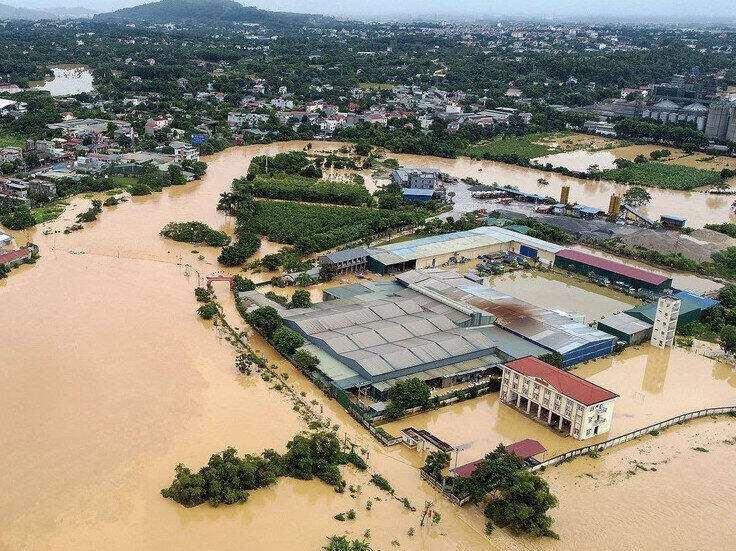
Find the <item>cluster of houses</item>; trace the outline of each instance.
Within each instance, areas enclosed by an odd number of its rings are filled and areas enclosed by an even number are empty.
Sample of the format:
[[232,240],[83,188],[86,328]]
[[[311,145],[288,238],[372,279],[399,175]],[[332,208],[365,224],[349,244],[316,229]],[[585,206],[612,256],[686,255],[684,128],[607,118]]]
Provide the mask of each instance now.
[[[350,90],[340,98],[343,108],[321,99],[300,103],[282,85],[277,92],[268,90],[263,82],[257,82],[239,103],[239,109],[229,112],[227,121],[232,129],[256,135],[266,133],[258,127],[268,121],[273,113],[281,124],[293,123],[295,129],[301,122],[319,127],[319,136],[328,137],[338,129],[364,123],[387,125],[389,120],[416,117],[422,129],[428,129],[435,121],[439,121],[451,132],[456,132],[462,124],[475,124],[483,126],[509,125],[515,116],[528,125],[532,115],[510,107],[488,108],[482,103],[467,104],[467,94],[461,91],[450,92],[434,87],[424,91],[418,86],[396,86],[390,90],[391,97],[375,102],[375,97],[371,96],[372,105],[364,109],[360,102],[371,94],[370,90],[358,87]],[[318,88],[329,88],[324,85]]]

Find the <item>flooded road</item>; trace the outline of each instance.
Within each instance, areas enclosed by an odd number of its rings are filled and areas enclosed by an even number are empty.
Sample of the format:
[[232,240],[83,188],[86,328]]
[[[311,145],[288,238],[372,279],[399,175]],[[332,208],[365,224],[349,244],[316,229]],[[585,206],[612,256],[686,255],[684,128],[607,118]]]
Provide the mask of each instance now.
[[[177,462],[198,469],[212,454],[232,444],[242,453],[258,453],[268,446],[283,452],[285,443],[305,425],[289,398],[257,375],[245,376],[235,372],[233,347],[220,337],[218,328],[197,318],[193,291],[198,277],[221,271],[215,260],[218,250],[164,240],[157,234],[168,221],[202,221],[218,229],[232,230],[232,220],[214,209],[220,193],[229,188],[232,179],[245,173],[251,156],[300,149],[304,143],[237,148],[209,157],[209,171],[204,180],[104,209],[98,221],[68,235],[43,231],[63,231],[90,202],[77,197],[59,220],[15,235],[17,241],[32,240],[40,245],[41,257],[35,265],[21,267],[0,283],[2,342],[0,419],[0,467],[5,475],[0,480],[0,550],[144,550],[177,549],[316,550],[326,543],[326,536],[345,533],[357,539],[369,528],[374,549],[392,549],[394,539],[404,549],[424,551],[506,549],[508,536],[500,531],[490,538],[482,534],[483,519],[474,508],[456,509],[418,478],[422,457],[403,446],[385,449],[256,335],[249,335],[251,346],[265,354],[300,395],[339,427],[340,438],[346,435],[366,451],[371,468],[383,474],[419,511],[428,499],[443,516],[441,525],[418,528],[418,512],[412,512],[368,483],[369,474],[343,469],[348,484],[362,487],[354,499],[316,481],[281,480],[273,487],[252,492],[247,504],[230,507],[186,509],[160,496],[159,490],[170,483]],[[637,389],[617,406],[616,431],[671,409],[701,401],[733,397],[734,373],[689,353],[673,351],[670,360],[652,365],[641,351],[585,366],[581,374],[614,388]],[[467,458],[523,434],[555,435],[488,396],[405,420],[416,426],[430,426],[452,443],[475,440]],[[557,515],[563,541],[577,541],[569,512],[581,503],[573,494]],[[667,502],[668,522],[651,530],[666,533],[688,521],[678,507],[686,495]],[[214,285],[231,325],[243,328],[225,284]],[[354,508],[357,520],[339,523],[332,516]],[[623,517],[610,523],[622,530],[631,520]],[[190,263],[195,271],[185,277],[181,263]],[[547,439],[549,450],[566,445],[569,439],[556,444]],[[278,246],[265,244],[270,253]]]

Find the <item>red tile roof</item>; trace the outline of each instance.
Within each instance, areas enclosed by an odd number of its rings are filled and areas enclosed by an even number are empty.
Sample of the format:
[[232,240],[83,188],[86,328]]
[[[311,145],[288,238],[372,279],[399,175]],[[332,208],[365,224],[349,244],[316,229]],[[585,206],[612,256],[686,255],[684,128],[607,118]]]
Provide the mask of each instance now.
[[659,285],[671,279],[669,277],[617,262],[571,249],[564,249],[556,253],[556,256],[562,258],[582,263],[617,274],[635,279],[654,285]]
[[25,248],[17,250],[8,252],[0,255],[0,264],[4,264],[4,263],[12,261],[27,255],[30,253],[29,249]]
[[591,405],[618,397],[618,395],[593,383],[575,375],[546,363],[533,356],[528,356],[512,361],[506,362],[505,366],[517,372],[542,381],[552,386],[559,392],[585,405]]
[[[527,459],[547,450],[538,441],[530,439],[525,439],[518,442],[505,446],[508,453],[513,453],[522,459]],[[460,466],[450,470],[460,478],[469,478],[479,464],[486,460],[484,458]]]
[[531,439],[524,439],[520,441],[506,446],[506,451],[515,455],[522,459],[526,459],[538,454],[546,451],[546,448],[538,441]]

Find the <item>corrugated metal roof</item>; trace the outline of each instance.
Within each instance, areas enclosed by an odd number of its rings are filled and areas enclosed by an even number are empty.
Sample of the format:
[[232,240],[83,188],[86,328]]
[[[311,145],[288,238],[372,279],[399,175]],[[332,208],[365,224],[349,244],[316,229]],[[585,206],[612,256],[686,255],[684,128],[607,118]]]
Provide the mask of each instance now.
[[593,255],[570,249],[564,249],[557,253],[556,257],[567,259],[585,264],[627,277],[645,282],[654,285],[660,285],[671,279],[669,277],[631,266]]

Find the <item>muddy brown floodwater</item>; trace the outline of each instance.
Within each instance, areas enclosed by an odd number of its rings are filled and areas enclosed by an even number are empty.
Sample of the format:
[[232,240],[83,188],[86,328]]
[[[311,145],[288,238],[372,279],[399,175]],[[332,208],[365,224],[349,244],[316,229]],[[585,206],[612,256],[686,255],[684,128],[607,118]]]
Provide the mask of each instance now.
[[[348,483],[361,488],[358,497],[337,493],[320,482],[283,479],[273,487],[253,492],[247,504],[229,507],[187,509],[161,497],[158,490],[168,484],[179,461],[198,469],[213,453],[232,445],[242,453],[257,453],[268,447],[283,451],[285,443],[305,425],[290,400],[256,375],[239,375],[234,368],[235,353],[214,324],[197,319],[193,291],[200,277],[219,272],[215,249],[174,243],[157,235],[166,222],[196,220],[231,232],[233,221],[214,209],[218,198],[234,177],[244,174],[253,155],[298,149],[306,144],[296,143],[237,148],[209,157],[209,172],[203,180],[105,209],[99,220],[68,236],[60,233],[90,201],[76,197],[62,218],[14,237],[21,242],[28,238],[40,245],[42,258],[34,265],[20,268],[0,284],[1,359],[0,452],[0,550],[145,550],[176,549],[317,550],[332,533],[360,537],[369,528],[374,549],[391,549],[393,539],[404,549],[425,551],[499,549],[526,543],[499,532],[490,538],[483,534],[483,518],[475,508],[456,509],[420,480],[417,469],[423,458],[402,446],[384,449],[355,424],[335,401],[330,401],[256,335],[249,335],[251,345],[270,359],[296,389],[346,435],[365,449],[372,469],[383,474],[419,511],[428,499],[443,516],[441,525],[418,528],[418,515],[367,483],[369,474],[343,469]],[[686,392],[667,393],[670,382],[683,389],[694,373],[705,382],[700,393],[691,393],[683,407],[690,407],[706,394],[716,401],[733,395],[733,374],[721,365],[699,363],[694,354],[675,352],[665,368],[659,363],[651,368],[640,350],[632,355],[582,367],[580,372],[598,382],[637,389],[620,411],[644,418],[676,408],[675,400]],[[488,444],[535,433],[540,427],[486,397],[409,420],[419,426],[430,415],[454,432],[450,441],[485,438]],[[621,500],[649,492],[664,497],[663,522],[645,529],[651,542],[690,521],[689,510],[700,502],[699,494],[678,490],[678,479],[637,476]],[[563,479],[555,488],[566,504],[556,512],[563,543],[533,542],[542,546],[584,542],[575,527],[579,507],[587,507]],[[244,329],[225,284],[214,284],[231,325]],[[735,471],[702,470],[698,484],[731,480]],[[624,531],[632,520],[622,513],[609,520],[609,529]],[[711,539],[726,547],[727,533],[724,523],[715,525]],[[354,508],[357,520],[340,524],[332,516]],[[584,511],[594,522],[600,518],[593,504]],[[637,416],[628,421],[616,420],[617,427],[634,426]],[[181,263],[190,263],[195,270],[186,277]],[[646,380],[643,401],[636,393]],[[279,246],[267,243],[263,248],[271,253]],[[370,512],[364,508],[368,499],[374,503]],[[616,504],[616,494],[604,501]]]
[[[607,210],[609,205],[610,197],[613,193],[623,195],[628,186],[607,181],[581,180],[577,178],[489,161],[478,161],[463,156],[455,159],[388,153],[390,157],[397,159],[404,166],[423,168],[434,167],[458,178],[472,177],[484,184],[491,184],[495,182],[503,186],[514,186],[523,191],[549,196],[559,199],[562,185],[570,185],[570,201]],[[706,224],[730,221],[736,222],[736,215],[732,209],[733,198],[729,195],[717,195],[700,192],[686,192],[654,188],[647,188],[651,196],[651,202],[640,210],[658,219],[661,213],[686,217],[688,226],[698,228]],[[591,160],[590,155],[611,155],[606,150],[594,153],[575,151],[566,155],[580,155],[584,157],[583,164]],[[548,185],[542,185],[537,182],[541,178],[547,179]]]

